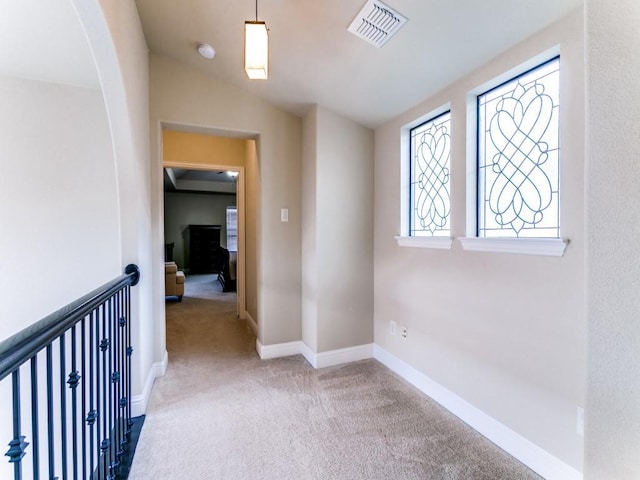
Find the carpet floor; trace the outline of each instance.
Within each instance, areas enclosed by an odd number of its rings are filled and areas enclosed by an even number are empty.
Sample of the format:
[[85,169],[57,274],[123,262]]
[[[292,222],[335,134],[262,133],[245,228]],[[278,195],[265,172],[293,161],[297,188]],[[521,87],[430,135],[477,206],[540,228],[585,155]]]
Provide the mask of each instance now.
[[377,480],[410,479],[458,480],[541,479],[537,475],[375,360],[367,360],[315,371],[301,356],[262,361],[255,352],[255,337],[245,321],[236,319],[235,293],[223,293],[212,275],[188,277],[183,302],[167,303],[167,345],[169,360],[167,374],[155,383],[129,478],[133,480],[154,479],[296,480],[353,479]]

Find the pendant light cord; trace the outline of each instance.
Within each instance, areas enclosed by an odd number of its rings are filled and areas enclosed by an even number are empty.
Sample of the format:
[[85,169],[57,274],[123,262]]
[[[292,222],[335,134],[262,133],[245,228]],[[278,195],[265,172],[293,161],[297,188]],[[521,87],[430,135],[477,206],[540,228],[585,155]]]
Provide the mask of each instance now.
[[258,20],[258,0],[256,0],[256,23]]

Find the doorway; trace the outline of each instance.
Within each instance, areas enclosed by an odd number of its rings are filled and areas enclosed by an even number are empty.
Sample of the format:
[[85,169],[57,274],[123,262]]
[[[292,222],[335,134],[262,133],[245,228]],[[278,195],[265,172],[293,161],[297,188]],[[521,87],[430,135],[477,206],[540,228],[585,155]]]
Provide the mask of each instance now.
[[[259,175],[258,146],[259,139],[256,135],[233,132],[163,123],[161,127],[161,151],[163,169],[181,169],[189,171],[190,175],[214,177],[210,181],[220,180],[230,172],[238,173],[235,182],[235,202],[237,217],[237,256],[236,271],[237,313],[241,319],[246,319],[250,327],[257,336],[258,302],[258,212]],[[200,179],[192,179],[186,178],[197,191],[205,187],[201,183],[197,183]],[[220,219],[220,224],[226,224],[226,220]],[[228,190],[224,193],[234,193]]]
[[[242,181],[240,169],[220,170],[214,166],[210,169],[190,169],[165,166],[163,170],[164,180],[164,225],[165,261],[174,261],[180,270],[184,271],[188,280],[193,276],[206,276],[210,281],[199,283],[200,289],[207,285],[226,293],[237,293],[239,285],[245,283],[237,277],[243,277],[243,272],[238,267],[238,257],[244,254],[238,250],[242,243],[239,239],[241,233],[237,223],[239,204],[238,198],[243,189],[237,187]],[[237,316],[242,316],[241,296],[238,291],[236,303]]]

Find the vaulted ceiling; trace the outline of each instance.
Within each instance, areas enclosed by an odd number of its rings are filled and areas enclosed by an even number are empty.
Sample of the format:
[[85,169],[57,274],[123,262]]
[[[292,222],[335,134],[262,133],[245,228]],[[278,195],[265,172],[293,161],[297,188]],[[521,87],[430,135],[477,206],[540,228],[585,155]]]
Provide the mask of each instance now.
[[[310,105],[319,104],[369,127],[375,127],[406,110],[510,47],[582,5],[582,0],[386,0],[386,4],[408,18],[407,22],[383,48],[375,48],[347,31],[347,27],[365,4],[367,0],[258,0],[258,16],[270,29],[270,76],[268,80],[248,80],[243,69],[243,23],[255,18],[255,0],[135,0],[151,54],[165,55],[201,71],[215,79],[232,84],[297,115],[302,115]],[[0,74],[99,89],[99,79],[83,29],[69,0],[0,0]],[[203,59],[196,51],[197,42],[209,42],[218,52],[212,60]]]
[[[295,114],[302,115],[310,104],[318,104],[373,128],[411,107],[510,47],[582,5],[583,0],[387,0],[385,3],[410,19],[383,48],[374,48],[346,30],[367,0],[258,0],[258,18],[267,22],[270,32],[270,78],[264,81],[247,79],[243,69],[243,23],[255,18],[255,0],[136,0],[146,39],[151,53],[168,56],[202,71],[213,78],[235,85]],[[0,0],[0,74],[99,88],[96,71],[84,33],[69,0]],[[211,61],[197,55],[197,42],[207,42],[215,47],[217,54]]]
[[[308,106],[316,103],[370,127],[375,127],[413,106],[510,47],[582,5],[582,0],[385,0],[386,4],[410,19],[383,48],[373,47],[346,30],[367,0],[258,0],[258,18],[266,22],[269,29],[270,61],[268,80],[248,80],[243,69],[243,21],[255,19],[256,7],[254,0],[136,0],[146,39],[151,52],[170,57],[202,71],[214,78],[235,85],[293,113],[302,115]],[[195,49],[199,41],[211,44],[218,52],[211,61],[200,57]]]
[[0,75],[10,76],[99,89],[99,81],[92,54],[82,26],[70,0],[0,0]]

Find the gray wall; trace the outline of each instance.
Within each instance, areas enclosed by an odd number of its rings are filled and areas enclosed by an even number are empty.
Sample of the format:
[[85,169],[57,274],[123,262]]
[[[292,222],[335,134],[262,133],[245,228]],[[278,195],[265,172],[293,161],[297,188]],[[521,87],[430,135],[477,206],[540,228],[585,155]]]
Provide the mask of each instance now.
[[221,225],[221,245],[226,248],[226,207],[236,205],[236,195],[204,194],[198,193],[166,192],[164,200],[165,218],[164,232],[165,243],[175,243],[174,250],[174,258],[180,269],[186,268],[185,261],[185,254],[188,248],[185,242],[184,230],[191,224],[200,225]]

